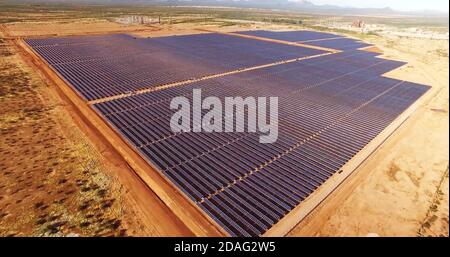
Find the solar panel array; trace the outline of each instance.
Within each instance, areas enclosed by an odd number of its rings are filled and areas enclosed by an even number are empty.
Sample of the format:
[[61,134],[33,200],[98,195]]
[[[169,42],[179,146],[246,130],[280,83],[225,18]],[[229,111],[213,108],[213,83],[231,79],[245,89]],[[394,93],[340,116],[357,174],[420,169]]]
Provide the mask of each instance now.
[[370,44],[365,43],[359,40],[349,38],[330,33],[317,32],[311,31],[271,31],[258,30],[254,31],[248,31],[236,32],[241,34],[273,39],[286,41],[293,42],[303,43],[309,45],[322,47],[345,51],[348,50],[354,50],[365,47],[370,46]]
[[[301,41],[346,51],[339,53],[232,74],[139,94],[130,94],[125,97],[94,104],[94,109],[108,122],[146,159],[169,179],[193,201],[233,236],[257,236],[263,234],[337,172],[365,146],[406,109],[428,90],[427,86],[386,78],[381,75],[405,63],[378,58],[375,53],[356,50],[362,43],[319,32],[270,32],[260,31],[244,33],[295,42]],[[61,74],[87,100],[97,99],[211,74],[322,53],[318,50],[218,34],[207,34],[146,39],[138,39],[125,35],[31,39],[26,41]],[[202,97],[213,96],[223,98],[229,96],[279,96],[278,140],[272,144],[259,144],[259,133],[173,133],[168,122],[175,111],[170,109],[170,101],[177,96],[184,96],[192,100],[192,89],[202,89]],[[200,127],[195,121],[192,127]]]
[[46,60],[57,71],[87,100],[93,100],[122,94],[141,89],[154,87],[225,72],[323,53],[323,51],[225,35],[212,33],[208,34],[158,38],[136,38],[126,35],[118,35],[108,36],[66,37],[50,39],[26,39],[27,43]]
[[[233,236],[257,236],[263,234],[336,172],[402,112],[428,89],[428,87],[379,76],[391,69],[404,63],[375,58],[374,54],[360,51],[353,51],[270,67],[198,82],[182,86],[96,104],[95,108],[146,158],[169,178],[195,202]],[[214,96],[221,98],[228,96],[279,96],[279,136],[277,142],[272,144],[260,144],[256,133],[172,133],[169,124],[171,116],[170,102],[173,97],[183,95],[191,99],[193,88],[202,89],[203,97]]]
[[257,30],[252,31],[241,31],[236,33],[240,34],[260,37],[273,39],[286,41],[293,42],[301,42],[315,40],[319,40],[335,38],[340,36],[330,33],[319,32],[311,31],[275,31]]
[[347,38],[339,38],[337,39],[323,40],[306,42],[306,44],[316,46],[335,49],[345,51],[349,50],[353,50],[371,46],[371,45],[358,40]]

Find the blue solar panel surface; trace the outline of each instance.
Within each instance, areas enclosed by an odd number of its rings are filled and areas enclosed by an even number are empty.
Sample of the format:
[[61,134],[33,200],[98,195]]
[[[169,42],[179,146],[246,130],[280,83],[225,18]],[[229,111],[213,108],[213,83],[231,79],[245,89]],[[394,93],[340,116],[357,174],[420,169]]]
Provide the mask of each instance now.
[[[196,204],[233,236],[260,236],[302,202],[352,158],[406,109],[428,90],[428,86],[382,77],[385,73],[406,63],[379,58],[375,53],[355,50],[368,44],[328,33],[304,31],[290,32],[253,31],[240,33],[343,50],[339,53],[252,70],[125,97],[94,104],[94,108],[108,122],[146,159],[169,179]],[[93,100],[212,74],[323,53],[319,50],[219,34],[195,35],[137,39],[127,35],[118,35],[40,39],[28,39],[27,43],[38,53],[87,100]],[[170,130],[169,120],[174,111],[169,108],[172,97],[185,96],[190,99],[194,88],[202,89],[203,97],[214,96],[222,98],[229,96],[279,96],[279,139],[274,144],[260,144],[258,133],[175,133]]]
[[371,45],[358,40],[334,34],[328,33],[309,31],[271,31],[257,30],[255,31],[248,31],[236,32],[239,34],[248,35],[285,41],[302,43],[304,44],[345,51],[350,50],[356,50],[360,48],[371,46]]
[[353,50],[366,47],[371,46],[371,45],[358,40],[347,38],[339,38],[337,39],[324,40],[316,41],[306,42],[306,44],[316,46],[335,49],[345,51],[349,50]]
[[[353,51],[265,68],[193,83],[186,85],[96,104],[95,108],[145,157],[233,236],[260,236],[305,199],[337,171],[419,97],[429,89],[425,86],[382,77],[386,71],[403,65],[403,63],[377,58],[372,53]],[[174,133],[170,130],[169,123],[172,112],[169,107],[172,97],[183,95],[191,99],[193,88],[201,88],[203,97],[214,96],[221,98],[228,96],[279,96],[279,137],[276,143],[267,145],[258,143],[258,134],[248,133]]]
[[260,37],[273,39],[286,41],[293,42],[299,42],[315,40],[320,40],[341,37],[341,36],[335,34],[329,33],[310,31],[274,31],[258,30],[253,31],[241,31],[236,33],[240,34]]
[[26,39],[27,43],[37,52],[57,71],[87,100],[93,100],[121,94],[145,88],[149,88],[225,72],[292,59],[324,53],[323,51],[262,41],[212,33],[206,34],[157,38],[134,38],[128,35],[96,36],[55,38],[49,39]]

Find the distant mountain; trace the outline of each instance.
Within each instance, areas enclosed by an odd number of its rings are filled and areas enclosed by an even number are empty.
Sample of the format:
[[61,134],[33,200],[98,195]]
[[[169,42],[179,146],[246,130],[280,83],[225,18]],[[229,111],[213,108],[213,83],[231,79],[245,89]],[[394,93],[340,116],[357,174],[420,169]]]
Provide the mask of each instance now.
[[182,6],[197,6],[226,7],[249,8],[272,9],[298,11],[302,12],[326,14],[341,15],[408,15],[431,16],[437,16],[448,17],[448,10],[442,11],[431,11],[427,10],[422,11],[408,12],[394,10],[388,7],[384,8],[359,8],[343,7],[332,5],[317,5],[307,0],[17,0],[12,2],[45,3],[87,3],[104,4],[137,5],[159,5]]
[[[335,5],[318,5],[306,0],[166,0],[159,0],[159,2],[163,2],[170,3],[174,5],[187,5],[193,6],[197,5],[208,6],[215,6],[234,7],[249,8],[276,9],[298,11],[317,13],[343,15],[422,15],[448,15],[448,12],[430,11],[423,11],[407,12],[394,10],[388,7],[382,8],[362,8],[342,7]],[[151,0],[141,0],[141,2],[156,2]],[[120,2],[122,0],[112,0]]]

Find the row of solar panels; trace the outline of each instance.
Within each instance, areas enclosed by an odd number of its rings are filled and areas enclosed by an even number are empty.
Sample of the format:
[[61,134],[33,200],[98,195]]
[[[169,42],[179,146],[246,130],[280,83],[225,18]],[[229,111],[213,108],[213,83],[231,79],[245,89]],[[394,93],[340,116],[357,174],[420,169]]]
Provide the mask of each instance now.
[[[207,81],[210,84],[214,84],[218,87],[225,87],[229,84],[239,80],[242,85],[249,83],[259,84],[259,94],[273,95],[274,86],[279,93],[285,90],[289,90],[289,87],[294,85],[297,90],[319,83],[324,83],[328,82],[329,86],[326,90],[333,90],[342,86],[347,86],[355,84],[360,76],[363,81],[369,76],[378,76],[392,69],[402,65],[404,63],[378,58],[372,53],[361,51],[354,51],[325,56],[289,63],[262,68],[240,73],[233,74],[233,76],[225,76],[215,79],[211,79]],[[172,88],[157,91],[150,94],[142,94],[136,95],[131,98],[105,102],[102,106],[106,108],[101,110],[107,115],[116,112],[121,112],[131,109],[149,105],[163,101],[167,101],[176,96],[188,94],[192,92],[192,83],[185,86],[179,86]],[[203,92],[207,92],[208,88],[203,88]],[[276,84],[271,83],[276,80]],[[269,78],[270,82],[266,79]]]
[[[233,235],[244,236],[254,236],[262,234],[269,229],[318,187],[310,181],[325,181],[328,174],[326,170],[333,173],[340,170],[327,167],[323,165],[331,166],[333,162],[340,163],[348,161],[395,118],[404,109],[405,105],[400,105],[396,112],[392,111],[382,113],[378,110],[372,112],[373,104],[370,103],[319,133],[311,139],[297,147],[282,157],[259,169],[244,179],[240,180],[201,203],[199,205],[213,217]],[[398,97],[394,92],[389,95],[382,95],[375,103],[388,102],[396,105],[395,99]],[[408,85],[401,85],[402,92],[394,91],[403,95]]]
[[245,35],[255,36],[259,37],[268,38],[286,41],[291,42],[301,42],[317,40],[324,40],[339,37],[338,35],[330,33],[311,31],[277,31],[257,30],[252,31],[242,31],[237,33]]
[[355,50],[361,48],[370,46],[371,45],[359,40],[345,37],[330,33],[317,32],[313,31],[271,31],[257,30],[255,31],[250,31],[236,32],[240,34],[260,37],[299,43],[328,48],[345,51],[350,50]]
[[[404,110],[429,88],[423,86],[380,77],[389,68],[402,64],[377,58],[373,54],[355,51],[260,69],[125,98],[96,104],[95,108],[140,152],[208,213],[232,235],[243,236],[253,236],[262,234],[309,195],[339,169]],[[168,106],[173,97],[183,95],[190,99],[193,88],[201,88],[203,96],[278,96],[280,101],[279,119],[279,138],[275,144],[265,145],[258,143],[258,134],[244,133],[175,133],[170,130],[169,122],[172,112]],[[335,65],[351,67],[345,71],[334,71]],[[317,69],[321,69],[319,73],[309,76]]]
[[83,38],[75,37],[70,37],[54,39],[28,39],[27,42],[45,59],[87,100],[93,100],[118,95],[145,88],[149,88],[225,72],[324,53],[323,51],[226,35],[212,33],[208,34],[155,38],[134,38],[126,35],[108,36],[106,40],[96,36]]

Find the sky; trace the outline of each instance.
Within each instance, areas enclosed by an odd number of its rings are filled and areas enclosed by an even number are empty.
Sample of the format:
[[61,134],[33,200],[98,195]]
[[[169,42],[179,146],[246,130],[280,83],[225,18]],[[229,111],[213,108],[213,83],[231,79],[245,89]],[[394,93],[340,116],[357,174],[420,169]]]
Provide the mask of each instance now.
[[405,11],[416,10],[436,10],[441,11],[448,12],[449,8],[449,4],[448,0],[362,0],[308,0],[311,2],[318,4],[328,4],[349,7],[366,7],[377,8],[390,7],[393,9]]

